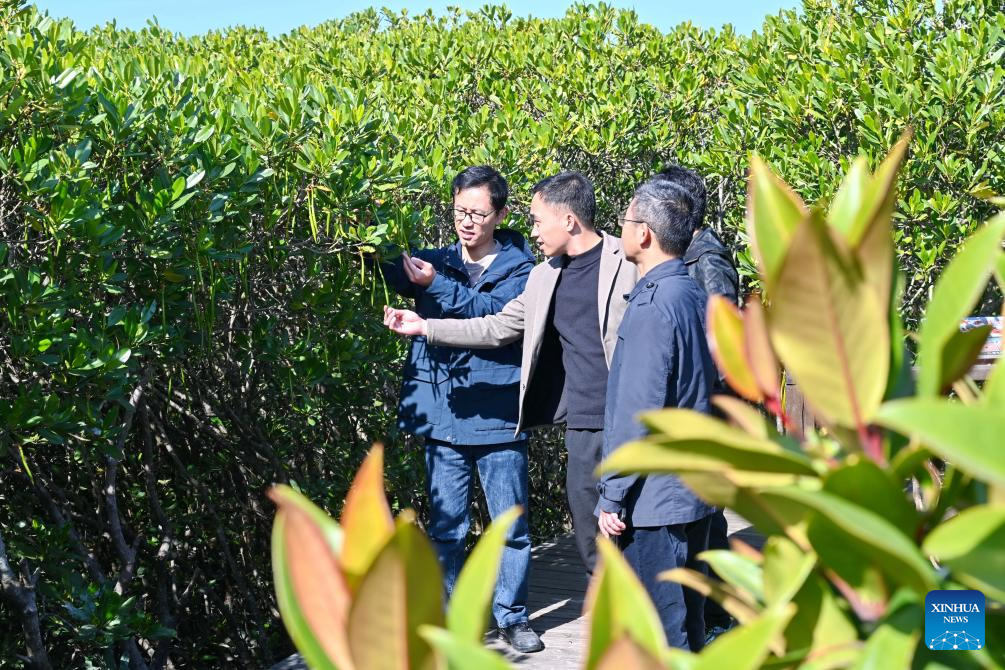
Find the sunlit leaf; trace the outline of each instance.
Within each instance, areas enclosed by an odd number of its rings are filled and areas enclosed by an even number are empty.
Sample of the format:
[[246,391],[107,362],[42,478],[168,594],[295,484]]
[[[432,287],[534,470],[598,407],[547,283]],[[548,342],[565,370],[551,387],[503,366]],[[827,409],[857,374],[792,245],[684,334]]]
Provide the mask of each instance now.
[[807,211],[803,201],[756,155],[752,155],[748,182],[747,221],[747,232],[770,291],[780,273],[783,260],[786,256],[791,238],[800,221],[805,217]]
[[1005,231],[1005,212],[991,220],[966,241],[943,272],[936,284],[920,329],[918,395],[937,395],[941,389],[941,382],[947,377],[942,368],[945,348],[958,331],[962,319],[968,316],[982,293],[1001,255],[1001,244]]
[[394,522],[384,492],[383,461],[383,445],[375,444],[358,470],[347,495],[341,518],[341,524],[346,540],[340,560],[350,586],[354,589],[374,558],[394,532]]
[[773,345],[786,369],[793,374],[815,414],[832,423],[860,429],[866,425],[883,399],[889,363],[889,328],[885,306],[880,304],[874,291],[847,264],[846,253],[838,248],[815,214],[799,225],[792,239],[768,312],[768,321]]
[[515,507],[505,512],[492,522],[487,531],[483,534],[467,559],[454,587],[447,615],[447,627],[458,639],[480,644],[498,575],[500,562],[506,543],[514,524],[523,512],[521,508]]

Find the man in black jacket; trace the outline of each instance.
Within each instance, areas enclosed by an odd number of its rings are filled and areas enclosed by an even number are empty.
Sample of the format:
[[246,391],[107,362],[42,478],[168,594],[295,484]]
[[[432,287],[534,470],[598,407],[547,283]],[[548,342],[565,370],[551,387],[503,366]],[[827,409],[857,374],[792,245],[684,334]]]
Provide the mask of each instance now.
[[[667,166],[660,174],[661,177],[679,186],[689,194],[694,204],[692,215],[693,238],[683,259],[689,275],[708,296],[719,294],[738,305],[738,274],[729,251],[711,228],[704,226],[707,193],[704,181],[697,172],[677,165]],[[735,623],[728,613],[712,598],[705,600],[705,624],[708,630],[707,644]],[[708,549],[728,549],[728,526],[722,509],[712,515],[708,544]],[[715,393],[729,393],[728,389],[721,379]]]

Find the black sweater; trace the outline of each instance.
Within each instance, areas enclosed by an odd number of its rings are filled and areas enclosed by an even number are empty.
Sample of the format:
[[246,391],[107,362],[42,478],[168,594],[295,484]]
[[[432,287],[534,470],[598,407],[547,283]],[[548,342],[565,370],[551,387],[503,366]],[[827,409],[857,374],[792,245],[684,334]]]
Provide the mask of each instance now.
[[600,260],[604,244],[599,243],[590,250],[575,257],[567,257],[554,294],[553,324],[558,332],[562,348],[562,358],[566,376],[565,389],[567,408],[567,428],[601,430],[604,425],[605,400],[607,388],[608,370],[601,337],[598,306],[598,289]]

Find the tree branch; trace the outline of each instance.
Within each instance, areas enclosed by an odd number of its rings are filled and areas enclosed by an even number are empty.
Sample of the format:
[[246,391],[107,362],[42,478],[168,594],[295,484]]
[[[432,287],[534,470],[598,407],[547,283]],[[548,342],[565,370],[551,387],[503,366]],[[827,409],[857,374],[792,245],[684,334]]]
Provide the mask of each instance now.
[[53,670],[42,637],[39,615],[35,595],[35,590],[39,572],[29,573],[26,562],[22,564],[21,575],[17,574],[10,565],[2,533],[0,533],[0,594],[21,617],[21,624],[27,647],[27,661],[32,670]]

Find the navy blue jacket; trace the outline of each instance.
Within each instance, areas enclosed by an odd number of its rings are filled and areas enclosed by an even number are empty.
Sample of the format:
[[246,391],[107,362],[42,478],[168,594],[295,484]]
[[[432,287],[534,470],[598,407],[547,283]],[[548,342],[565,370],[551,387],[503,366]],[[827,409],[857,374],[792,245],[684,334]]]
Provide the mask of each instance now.
[[[704,327],[706,295],[690,277],[682,260],[674,259],[652,268],[638,283],[628,297],[628,306],[618,332],[618,339],[611,366],[606,405],[603,456],[607,457],[623,444],[644,437],[648,431],[636,417],[644,411],[669,407],[688,408],[703,412],[711,410],[710,395],[717,376],[716,369],[708,349]],[[649,527],[687,523],[710,515],[715,509],[702,501],[674,475],[604,474],[597,485],[600,495],[598,511],[618,513],[624,509],[632,527]]]
[[[497,349],[471,349],[427,345],[426,337],[413,337],[404,367],[398,414],[398,428],[418,436],[463,445],[501,444],[524,438],[524,434],[513,437],[517,427],[521,354],[521,340]],[[496,230],[495,237],[501,247],[497,256],[473,287],[463,264],[459,242],[447,247],[414,251],[413,255],[432,264],[438,273],[428,288],[413,284],[404,273],[401,260],[380,264],[386,281],[399,295],[415,299],[415,311],[424,318],[470,318],[493,314],[522,292],[535,260],[524,237],[511,230]]]

